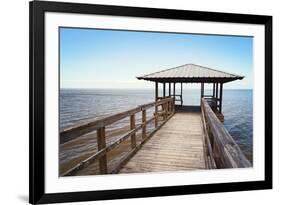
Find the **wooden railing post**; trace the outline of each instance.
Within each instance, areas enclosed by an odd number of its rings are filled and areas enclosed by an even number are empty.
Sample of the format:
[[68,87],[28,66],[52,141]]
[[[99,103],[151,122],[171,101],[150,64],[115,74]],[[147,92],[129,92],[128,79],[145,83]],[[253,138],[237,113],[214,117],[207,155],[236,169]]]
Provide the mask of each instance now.
[[167,114],[167,118],[169,114],[169,101],[167,101],[166,106]]
[[146,109],[142,110],[142,139],[145,139],[146,137],[146,110],[144,110]]
[[176,101],[172,100],[172,104],[173,114],[175,113],[175,102]]
[[168,116],[171,116],[172,114],[172,106],[171,97],[168,102]]
[[171,108],[170,110],[171,106],[171,104],[169,100],[167,103],[168,107],[167,105],[168,116],[170,116],[171,112]]
[[[130,116],[130,128],[131,130],[135,129],[135,114],[134,114]],[[136,147],[136,135],[134,132],[131,136],[131,147],[132,149]]]
[[166,122],[168,115],[168,102],[165,102],[164,106],[165,110],[164,111],[164,116],[166,117],[164,117]]
[[170,115],[171,115],[173,111],[172,108],[172,101],[169,101],[169,111]]
[[[98,150],[100,150],[106,147],[105,132],[105,127],[100,127],[102,128],[97,129],[97,136]],[[99,160],[99,169],[101,174],[107,174],[107,156],[106,155],[102,156]]]
[[155,105],[155,115],[154,113],[155,117],[154,115],[155,119],[155,128],[159,127],[158,126],[158,107],[159,106]]

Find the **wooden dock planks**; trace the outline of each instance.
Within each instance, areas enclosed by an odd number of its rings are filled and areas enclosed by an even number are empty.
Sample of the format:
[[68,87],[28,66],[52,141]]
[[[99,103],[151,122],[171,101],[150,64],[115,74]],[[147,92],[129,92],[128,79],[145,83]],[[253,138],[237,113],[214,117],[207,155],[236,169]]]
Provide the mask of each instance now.
[[205,169],[204,152],[203,147],[201,114],[194,112],[184,112],[182,113],[177,113],[159,130],[154,134],[150,140],[146,142],[143,146],[121,169],[119,173],[138,173],[151,172],[174,171],[181,171],[195,169]]

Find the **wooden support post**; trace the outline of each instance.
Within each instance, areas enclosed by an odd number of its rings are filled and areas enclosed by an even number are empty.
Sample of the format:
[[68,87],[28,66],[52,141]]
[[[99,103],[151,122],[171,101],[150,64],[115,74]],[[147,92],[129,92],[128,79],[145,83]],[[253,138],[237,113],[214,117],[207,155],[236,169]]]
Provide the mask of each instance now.
[[181,84],[181,96],[182,94],[182,82]]
[[176,88],[176,83],[174,82],[173,88],[173,92],[174,102],[175,104],[175,97],[176,93],[175,86]]
[[204,96],[204,83],[201,83],[201,92],[200,105],[202,104],[202,99]]
[[202,96],[203,98],[205,94],[204,93],[204,82],[203,85],[203,96]]
[[[130,128],[131,130],[135,129],[135,114],[134,114],[130,116]],[[134,132],[131,136],[131,147],[133,150],[136,146],[136,135]]]
[[[97,138],[98,150],[100,150],[106,147],[105,132],[105,127],[104,127],[97,129]],[[99,166],[100,174],[107,174],[107,156],[106,155],[102,156],[99,160]]]
[[163,98],[165,98],[166,94],[166,83],[163,83]]
[[216,110],[218,106],[218,83],[216,83],[216,90],[215,94],[216,102]]
[[[155,128],[157,128],[158,124],[158,118],[157,120],[158,116],[158,107],[159,106],[155,105],[155,111],[154,115],[155,119]],[[159,100],[158,99],[158,82],[155,82],[155,101]]]
[[220,86],[220,98],[219,111],[222,112],[222,104],[223,90],[223,83],[221,83]]
[[155,82],[155,101],[159,100],[158,99],[158,82]]
[[215,83],[213,83],[213,97],[215,97]]
[[171,83],[169,81],[169,97],[171,97]]
[[182,92],[182,82],[181,85],[181,107],[183,105]]
[[201,83],[201,98],[205,97],[204,96],[204,83]]
[[216,88],[215,97],[218,98],[218,83],[216,83]]
[[146,110],[142,110],[142,125],[143,123],[142,128],[142,139],[145,139],[146,137]]

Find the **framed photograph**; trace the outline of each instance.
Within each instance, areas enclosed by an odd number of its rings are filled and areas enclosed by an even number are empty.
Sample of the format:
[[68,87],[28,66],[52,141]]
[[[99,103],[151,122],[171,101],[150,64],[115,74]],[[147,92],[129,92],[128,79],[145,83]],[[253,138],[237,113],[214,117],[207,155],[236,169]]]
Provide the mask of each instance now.
[[272,17],[260,15],[219,13],[205,11],[193,11],[84,4],[34,1],[30,3],[30,203],[68,202],[190,194],[265,189],[272,189]]

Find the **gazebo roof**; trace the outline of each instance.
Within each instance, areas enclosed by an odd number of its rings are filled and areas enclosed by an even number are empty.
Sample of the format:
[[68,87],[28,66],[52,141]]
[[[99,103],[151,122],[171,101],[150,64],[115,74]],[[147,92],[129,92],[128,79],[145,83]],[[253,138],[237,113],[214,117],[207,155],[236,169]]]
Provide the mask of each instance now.
[[193,64],[186,64],[180,66],[160,71],[149,74],[142,76],[137,77],[137,79],[141,79],[150,81],[159,82],[172,82],[195,83],[211,83],[218,82],[223,83],[233,81],[238,79],[240,80],[244,78],[244,76],[237,75],[225,72],[202,66]]

